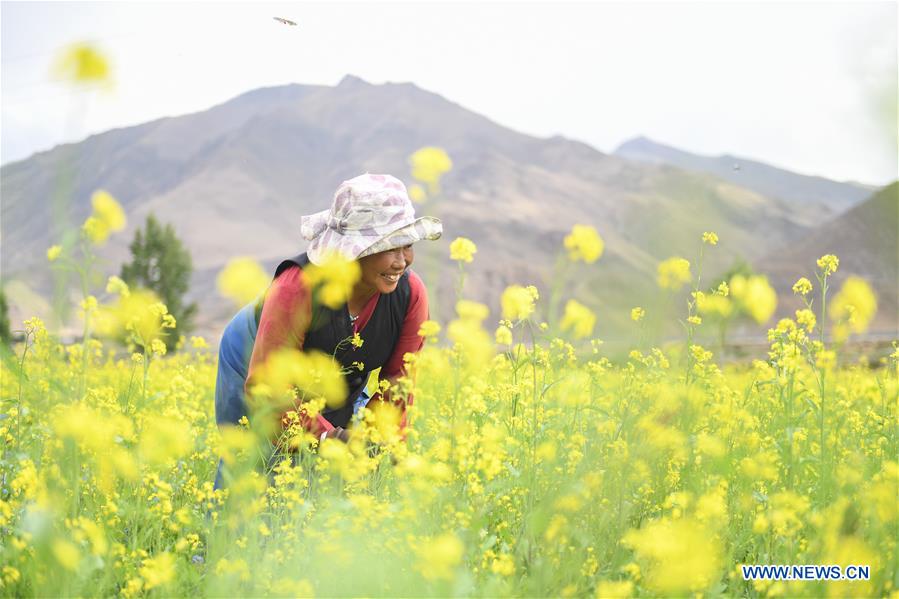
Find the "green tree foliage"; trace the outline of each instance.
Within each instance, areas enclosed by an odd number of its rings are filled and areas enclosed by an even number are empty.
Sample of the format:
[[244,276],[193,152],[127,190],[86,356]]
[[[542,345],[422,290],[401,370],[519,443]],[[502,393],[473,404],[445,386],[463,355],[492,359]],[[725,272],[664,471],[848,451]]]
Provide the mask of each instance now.
[[186,305],[184,297],[189,287],[189,282],[192,269],[192,260],[188,251],[177,237],[171,224],[161,225],[154,215],[149,214],[143,229],[138,229],[130,246],[132,261],[123,265],[120,276],[130,286],[147,288],[155,292],[167,307],[169,313],[175,317],[177,325],[165,339],[168,351],[174,349],[180,335],[185,335],[192,330],[193,320],[197,310],[197,303]]
[[5,294],[1,286],[0,289],[0,343],[10,345],[12,337],[10,326],[10,323],[8,311],[8,306]]

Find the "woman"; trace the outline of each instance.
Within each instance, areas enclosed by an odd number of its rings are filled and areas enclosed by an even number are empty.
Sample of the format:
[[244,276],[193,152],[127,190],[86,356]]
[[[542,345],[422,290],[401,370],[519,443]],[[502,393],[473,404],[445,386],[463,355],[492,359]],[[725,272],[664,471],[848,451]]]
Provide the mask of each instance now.
[[[317,349],[335,357],[347,373],[348,397],[341,407],[323,410],[315,421],[304,423],[313,434],[347,440],[346,426],[357,409],[380,399],[378,392],[370,398],[365,389],[371,371],[381,367],[380,377],[393,381],[403,375],[403,354],[420,350],[424,340],[417,333],[422,322],[428,318],[427,292],[419,276],[409,269],[414,259],[412,244],[422,239],[435,240],[442,235],[442,224],[434,217],[416,217],[403,182],[389,175],[364,174],[342,183],[335,193],[331,208],[302,218],[301,233],[309,243],[305,253],[281,262],[276,269],[273,281],[263,298],[244,307],[227,326],[221,340],[215,397],[216,419],[218,426],[236,425],[247,412],[245,396],[261,366],[273,351],[287,346],[303,350]],[[361,275],[346,304],[334,311],[322,305],[312,306],[310,290],[304,281],[303,270],[309,263],[320,265],[327,254],[333,250],[359,263]],[[360,348],[341,342],[356,333],[364,340]],[[220,459],[214,488],[222,487],[222,463]],[[363,370],[351,367],[354,362],[363,362]]]

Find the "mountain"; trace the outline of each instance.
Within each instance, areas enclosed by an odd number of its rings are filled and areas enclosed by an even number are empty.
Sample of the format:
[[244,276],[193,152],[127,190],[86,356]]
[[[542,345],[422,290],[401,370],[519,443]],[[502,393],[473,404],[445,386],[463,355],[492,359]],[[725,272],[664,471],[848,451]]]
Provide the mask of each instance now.
[[805,216],[810,224],[818,223],[842,213],[868,197],[875,188],[854,183],[833,181],[822,177],[801,175],[760,162],[730,155],[704,156],[691,153],[659,143],[642,136],[625,142],[614,151],[615,156],[656,164],[666,164],[692,171],[708,173],[739,186],[769,197],[779,198],[789,203],[792,208]]
[[[49,297],[53,286],[44,251],[61,238],[55,224],[64,205],[69,223],[78,224],[90,213],[90,194],[99,187],[108,190],[124,205],[129,225],[98,252],[108,274],[117,274],[135,230],[150,212],[173,227],[193,255],[195,269],[189,298],[200,302],[199,330],[215,341],[236,308],[215,293],[214,278],[230,257],[251,255],[270,269],[281,259],[306,248],[299,234],[300,216],[327,208],[338,183],[363,172],[392,173],[410,183],[408,156],[423,146],[441,146],[452,156],[453,168],[444,178],[440,199],[418,207],[418,213],[439,216],[445,225],[442,240],[418,244],[415,268],[428,286],[433,318],[451,319],[458,268],[448,260],[448,244],[459,235],[471,238],[479,248],[473,264],[467,266],[465,296],[489,304],[492,324],[498,319],[499,294],[510,283],[536,284],[545,300],[555,279],[564,275],[563,293],[598,311],[597,335],[605,339],[630,332],[629,309],[637,304],[657,313],[681,303],[656,292],[655,271],[658,261],[676,254],[695,261],[702,231],[715,230],[723,242],[704,257],[704,276],[726,269],[739,259],[752,260],[807,233],[821,222],[797,211],[788,200],[768,196],[710,174],[604,154],[583,143],[559,137],[544,139],[520,134],[409,82],[374,85],[349,75],[336,86],[289,85],[255,90],[202,112],[163,119],[95,135],[79,143],[63,145],[0,168],[0,226],[3,242],[0,269],[10,292],[13,322],[41,309],[34,297]],[[606,254],[593,265],[556,262],[565,235],[578,223],[594,225],[606,241]]]
[[786,316],[802,306],[801,301],[792,294],[791,287],[799,277],[805,276],[817,286],[813,273],[816,269],[816,261],[821,255],[834,254],[841,260],[837,272],[829,280],[828,287],[836,292],[848,276],[855,275],[866,279],[872,286],[878,298],[878,309],[873,328],[895,337],[899,336],[897,325],[899,318],[899,250],[896,243],[899,232],[899,182],[894,182],[837,218],[811,231],[783,249],[771,253],[756,262],[754,267],[767,274],[780,296],[778,315]]

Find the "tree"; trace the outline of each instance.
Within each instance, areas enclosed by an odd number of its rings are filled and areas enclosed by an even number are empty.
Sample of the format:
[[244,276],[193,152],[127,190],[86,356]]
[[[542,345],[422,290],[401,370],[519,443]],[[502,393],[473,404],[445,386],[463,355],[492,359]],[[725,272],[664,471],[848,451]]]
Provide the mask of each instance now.
[[167,224],[163,227],[152,214],[148,214],[143,231],[139,227],[130,246],[132,261],[123,265],[120,276],[130,286],[144,287],[156,293],[176,320],[176,326],[164,340],[168,350],[174,349],[180,335],[186,335],[192,328],[197,308],[196,302],[185,306],[184,296],[188,289],[192,266],[192,260],[188,251],[177,237],[171,224]]

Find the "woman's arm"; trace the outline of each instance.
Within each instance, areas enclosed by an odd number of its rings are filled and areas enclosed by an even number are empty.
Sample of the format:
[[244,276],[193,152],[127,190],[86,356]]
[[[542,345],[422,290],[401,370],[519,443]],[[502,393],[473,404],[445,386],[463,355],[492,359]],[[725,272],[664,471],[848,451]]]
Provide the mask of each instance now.
[[[261,367],[272,353],[282,348],[293,348],[302,350],[306,333],[311,317],[311,296],[301,268],[295,265],[290,267],[274,280],[266,294],[249,365],[245,389],[246,397],[250,399],[252,387],[257,381]],[[313,434],[319,434],[326,427],[320,422],[323,418],[312,421],[301,418],[302,425]],[[276,426],[273,441],[280,435],[281,426]],[[280,412],[277,416],[279,421],[283,421],[284,417]]]
[[291,266],[275,279],[266,293],[251,357],[249,363],[245,391],[249,392],[256,381],[260,368],[274,351],[285,347],[302,349],[311,313],[310,294],[303,280],[302,271],[298,266]]

